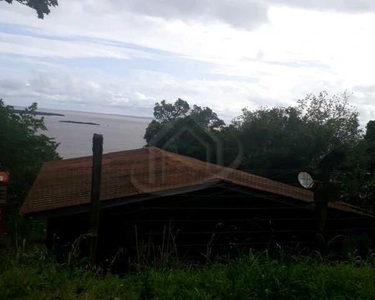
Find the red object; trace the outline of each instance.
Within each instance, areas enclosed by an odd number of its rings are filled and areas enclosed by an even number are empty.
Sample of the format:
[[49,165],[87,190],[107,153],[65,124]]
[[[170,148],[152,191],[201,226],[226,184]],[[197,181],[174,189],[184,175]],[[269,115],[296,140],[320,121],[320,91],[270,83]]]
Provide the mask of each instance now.
[[9,177],[9,173],[7,172],[0,172],[0,236],[4,235],[6,231],[5,228],[5,218],[6,200],[6,191]]
[[6,205],[4,204],[0,204],[0,236],[6,235],[5,234],[5,209]]
[[9,173],[7,172],[0,172],[0,184],[3,185],[5,184],[6,185],[8,181],[9,177]]

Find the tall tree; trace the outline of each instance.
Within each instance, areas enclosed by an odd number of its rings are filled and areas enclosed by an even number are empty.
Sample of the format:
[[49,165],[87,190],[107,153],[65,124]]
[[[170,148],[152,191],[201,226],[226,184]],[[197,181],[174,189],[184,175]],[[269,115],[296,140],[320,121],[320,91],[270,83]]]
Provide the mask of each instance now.
[[207,107],[202,107],[195,105],[190,110],[190,105],[182,99],[178,99],[174,104],[168,103],[164,100],[155,104],[154,111],[155,120],[150,123],[146,130],[144,137],[148,146],[156,146],[171,151],[203,160],[213,162],[218,162],[217,156],[218,152],[217,138],[219,130],[225,125],[224,121],[218,118],[217,114]]
[[246,171],[253,172],[290,183],[295,183],[296,174],[299,170],[309,168],[315,169],[323,157],[338,147],[353,147],[357,143],[361,136],[358,118],[358,114],[354,108],[349,105],[349,98],[347,93],[336,95],[330,97],[325,91],[317,95],[310,94],[298,102],[296,106],[267,108],[261,108],[251,111],[244,109],[242,115],[233,121],[233,125],[237,127],[244,147],[244,156],[241,168]]
[[[27,6],[37,11],[38,18],[43,19],[44,15],[48,15],[50,12],[50,7],[54,7],[59,5],[57,0],[17,0],[15,1],[19,3]],[[12,5],[13,1],[13,0],[5,0],[7,2]],[[0,0],[0,1],[4,1],[4,0]]]
[[190,114],[190,117],[197,123],[203,126],[203,127],[211,130],[216,128],[220,128],[225,125],[225,122],[218,117],[216,113],[212,111],[213,110],[208,107],[202,107],[195,105],[194,105],[192,110]]
[[10,205],[10,208],[17,209],[22,203],[35,179],[38,172],[43,162],[59,159],[56,149],[58,144],[54,141],[41,133],[46,130],[44,123],[44,119],[36,116],[37,104],[34,103],[19,114],[13,113],[13,107],[5,105],[0,98],[0,170],[10,172],[8,201]]
[[375,121],[369,121],[366,127],[366,130],[365,139],[371,142],[375,142]]
[[357,144],[353,148],[349,150],[343,165],[334,174],[334,180],[338,182],[345,201],[355,204],[357,204],[368,207],[374,210],[375,188],[375,139],[374,128],[375,121],[370,121],[367,125],[366,129],[367,129],[363,139],[359,140]]
[[185,117],[190,108],[189,104],[185,101],[179,98],[174,104],[168,103],[164,100],[160,103],[156,103],[154,109],[154,116],[158,121],[163,122],[170,122],[178,118]]
[[360,129],[359,121],[358,117],[359,115],[354,106],[349,104],[350,94],[346,92],[329,97],[328,93],[324,91],[317,95],[309,94],[303,99],[298,101],[298,109],[304,122],[325,130],[329,138],[327,146],[328,151],[333,150],[336,146],[347,144],[352,145],[356,143],[361,136],[362,132]]

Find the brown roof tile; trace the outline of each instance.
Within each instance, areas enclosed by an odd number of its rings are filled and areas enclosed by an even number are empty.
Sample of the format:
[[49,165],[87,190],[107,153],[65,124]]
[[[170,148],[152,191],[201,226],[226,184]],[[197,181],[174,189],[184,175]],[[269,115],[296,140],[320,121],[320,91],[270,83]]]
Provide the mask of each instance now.
[[[307,202],[313,202],[313,192],[281,183],[240,171],[208,163],[162,150],[154,147],[103,154],[102,166],[101,201],[117,199],[132,196],[159,192],[171,189],[212,182],[223,181],[261,191],[284,196]],[[42,168],[21,209],[21,213],[27,214],[90,203],[92,156],[45,163]],[[343,205],[338,202],[330,207],[360,214],[360,209]]]

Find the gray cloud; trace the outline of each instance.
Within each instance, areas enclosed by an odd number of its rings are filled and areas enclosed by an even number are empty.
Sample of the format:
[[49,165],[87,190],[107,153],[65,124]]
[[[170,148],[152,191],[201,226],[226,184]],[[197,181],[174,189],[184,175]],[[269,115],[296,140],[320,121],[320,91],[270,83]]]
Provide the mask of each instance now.
[[302,0],[304,1],[298,0],[265,0],[270,4],[276,4],[299,8],[307,9],[326,10],[353,13],[357,13],[370,12],[375,10],[375,2],[372,0]]
[[374,108],[375,98],[375,85],[355,85],[352,89],[353,94],[351,98],[351,102],[358,110],[360,114],[360,119],[361,125],[364,129],[369,120],[375,120],[375,112]]
[[[72,0],[66,1],[68,6],[61,10],[64,4],[53,10],[53,17],[60,16],[64,10],[64,18],[69,10],[72,13],[79,11],[91,16],[105,16],[106,23],[118,20],[122,18],[127,19],[131,18],[137,27],[141,27],[148,23],[145,19],[139,20],[135,18],[137,15],[161,18],[167,20],[181,20],[187,22],[203,22],[211,25],[214,21],[226,23],[237,28],[251,29],[256,29],[261,25],[268,22],[268,11],[271,5],[277,5],[295,8],[353,13],[375,12],[375,1],[371,0],[279,0],[192,0],[188,1],[176,0],[155,0],[151,1],[141,0],[110,0],[105,2],[101,2],[84,0]],[[5,12],[15,10],[14,6],[4,5]],[[23,13],[30,14],[29,10],[17,10]]]
[[154,17],[160,17],[166,19],[178,19],[186,21],[207,20],[211,21],[214,20],[226,23],[236,27],[243,27],[249,29],[253,29],[257,27],[268,20],[268,5],[259,1],[253,0],[234,0],[230,1],[224,0],[192,0],[188,1],[174,0],[156,0],[152,1],[138,0],[130,0],[124,1],[116,0],[112,0],[113,5],[134,13]]
[[356,91],[366,93],[375,93],[375,85],[358,85],[353,87],[353,89]]
[[278,5],[296,8],[319,10],[325,10],[352,13],[358,13],[371,12],[375,11],[375,1],[371,0],[307,0],[303,1],[299,0],[234,0],[230,1],[226,0],[193,0],[189,1],[173,0],[156,0],[152,1],[138,0],[110,0],[114,8],[124,10],[130,13],[166,19],[176,19],[186,21],[210,21],[214,20],[226,23],[237,28],[254,29],[268,21],[268,10],[271,5]]

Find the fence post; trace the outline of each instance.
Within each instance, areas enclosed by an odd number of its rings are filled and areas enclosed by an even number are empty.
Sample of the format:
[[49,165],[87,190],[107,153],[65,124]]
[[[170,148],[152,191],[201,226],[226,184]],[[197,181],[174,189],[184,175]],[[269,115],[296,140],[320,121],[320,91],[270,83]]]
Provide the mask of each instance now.
[[100,199],[101,168],[102,164],[103,142],[103,136],[98,134],[93,134],[93,159],[92,172],[91,195],[90,225],[91,230],[90,233],[90,259],[91,267],[96,267],[98,260],[98,239],[99,221]]
[[326,192],[326,182],[320,182],[315,185],[314,191],[315,212],[316,234],[316,246],[319,251],[325,252],[326,248],[324,231],[325,231],[327,215],[328,201],[329,201],[328,196]]

